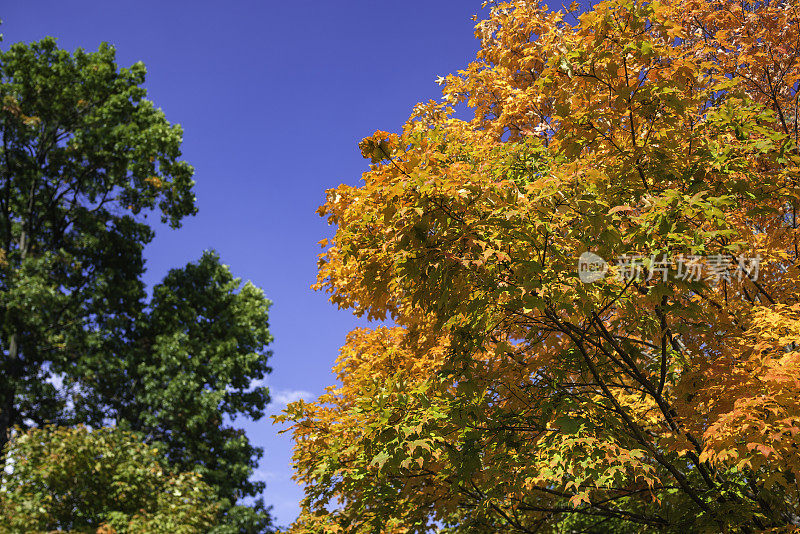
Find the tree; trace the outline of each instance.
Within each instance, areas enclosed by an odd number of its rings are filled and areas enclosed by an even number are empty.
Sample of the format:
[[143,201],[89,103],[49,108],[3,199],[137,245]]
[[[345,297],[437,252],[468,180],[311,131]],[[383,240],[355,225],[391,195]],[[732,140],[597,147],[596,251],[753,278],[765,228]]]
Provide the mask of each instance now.
[[55,530],[70,532],[191,534],[207,532],[214,525],[218,513],[214,491],[195,473],[172,473],[160,451],[143,444],[134,434],[111,428],[90,431],[84,427],[70,428],[45,427],[31,430],[14,438],[6,447],[6,463],[10,468],[0,495],[3,512],[0,522],[2,532],[49,532]]
[[[207,251],[198,262],[170,271],[162,283],[155,286],[148,307],[136,321],[133,338],[101,359],[81,361],[72,375],[80,379],[67,378],[68,389],[73,391],[74,419],[98,426],[111,419],[120,427],[134,430],[144,435],[147,441],[163,444],[166,458],[179,469],[196,471],[215,489],[226,511],[228,527],[239,524],[232,532],[261,532],[271,524],[268,513],[261,503],[251,507],[234,507],[240,497],[260,495],[265,483],[248,480],[264,450],[252,446],[241,429],[230,426],[229,420],[242,415],[258,420],[263,414],[270,398],[265,387],[251,385],[270,371],[264,347],[273,340],[268,329],[268,310],[270,303],[259,288],[234,278],[215,253]],[[220,534],[229,530],[214,530]]]
[[59,412],[54,389],[42,382],[85,352],[102,352],[103,333],[127,328],[133,320],[143,291],[139,276],[143,270],[141,248],[153,237],[150,228],[132,215],[158,206],[165,221],[176,227],[183,217],[195,212],[190,166],[179,160],[181,129],[168,123],[161,111],[144,98],[144,67],[140,62],[129,69],[116,69],[113,49],[105,45],[95,54],[79,50],[73,55],[59,49],[51,38],[31,45],[16,44],[0,55],[2,139],[0,221],[4,248],[2,329],[4,350],[0,442],[5,443],[10,427],[29,419],[41,424]]
[[182,131],[146,98],[144,64],[118,69],[113,48],[103,43],[97,52],[60,50],[52,38],[29,44],[15,44],[0,53],[0,283],[0,343],[4,352],[0,364],[0,446],[15,426],[89,423],[98,428],[111,421],[165,444],[165,455],[184,470],[200,470],[228,506],[232,524],[242,523],[237,515],[258,517],[250,531],[259,532],[270,521],[264,508],[242,509],[235,505],[242,497],[255,496],[264,485],[247,481],[261,451],[251,446],[243,434],[229,426],[226,417],[261,417],[268,398],[266,387],[252,387],[268,373],[266,344],[271,341],[267,328],[269,302],[253,285],[241,285],[213,253],[204,255],[197,264],[170,273],[148,303],[141,277],[144,271],[143,247],[154,237],[146,218],[153,214],[174,228],[196,211],[191,166],[181,159]]
[[[648,532],[796,531],[800,520],[800,382],[800,302],[798,298],[798,99],[800,27],[796,2],[608,0],[580,13],[578,5],[556,12],[537,2],[492,3],[488,18],[475,27],[481,46],[476,62],[442,80],[444,103],[419,104],[400,133],[376,132],[360,144],[371,164],[362,185],[333,188],[320,211],[337,229],[320,260],[318,287],[329,292],[334,303],[370,318],[393,318],[397,327],[354,331],[343,347],[335,369],[340,382],[314,403],[294,402],[278,420],[292,422],[297,479],[307,485],[303,511],[292,532],[426,532],[437,523],[452,533],[595,531]],[[466,107],[472,114],[462,121],[452,113]]]

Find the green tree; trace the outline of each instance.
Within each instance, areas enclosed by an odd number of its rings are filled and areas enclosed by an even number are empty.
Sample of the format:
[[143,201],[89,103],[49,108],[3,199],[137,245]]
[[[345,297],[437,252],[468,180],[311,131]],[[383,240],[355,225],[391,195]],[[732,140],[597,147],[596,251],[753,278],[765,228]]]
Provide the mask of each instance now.
[[182,133],[143,97],[144,66],[139,62],[128,69],[117,69],[112,48],[104,44],[96,54],[77,50],[74,55],[57,48],[53,38],[29,45],[16,44],[0,54],[0,142],[0,233],[5,257],[1,278],[3,296],[0,324],[4,354],[0,390],[0,443],[5,443],[10,428],[29,419],[39,424],[58,416],[60,405],[55,389],[42,380],[51,374],[67,370],[73,361],[102,354],[111,333],[125,332],[133,324],[144,293],[139,277],[143,271],[142,248],[154,236],[150,227],[133,216],[141,211],[158,207],[164,220],[177,227],[184,216],[195,213],[190,166],[179,159]]
[[219,512],[214,491],[194,472],[171,472],[160,449],[146,445],[133,433],[111,428],[103,428],[92,431],[83,426],[75,428],[48,427],[31,430],[12,439],[6,446],[8,472],[0,496],[3,513],[0,519],[0,532],[48,532],[54,530],[76,532],[192,534],[206,532],[214,526]]
[[214,254],[207,254],[195,265],[169,273],[148,304],[141,276],[144,271],[143,248],[155,235],[146,218],[153,215],[174,228],[196,211],[191,166],[181,159],[182,131],[146,98],[144,64],[118,69],[113,48],[103,43],[97,52],[60,50],[52,37],[30,44],[15,44],[0,53],[0,345],[0,446],[5,444],[14,426],[86,423],[101,427],[109,422],[141,432],[147,440],[163,442],[167,459],[185,470],[200,470],[221,497],[230,525],[243,525],[233,532],[260,532],[270,520],[262,505],[245,509],[235,506],[240,499],[257,495],[264,485],[247,482],[261,450],[252,447],[242,432],[228,425],[238,415],[259,418],[268,399],[266,387],[250,387],[268,372],[267,300],[253,285],[240,286]]
[[163,282],[154,288],[153,297],[133,329],[133,342],[121,344],[117,353],[99,360],[86,360],[67,388],[76,392],[73,398],[77,420],[99,425],[111,418],[120,426],[141,432],[148,440],[165,444],[167,459],[182,470],[195,470],[216,489],[228,513],[230,525],[240,525],[231,532],[258,532],[268,525],[266,511],[256,503],[256,515],[242,507],[229,508],[241,497],[257,495],[264,490],[264,483],[248,481],[263,451],[249,443],[243,431],[224,423],[241,414],[256,419],[260,418],[269,400],[266,387],[251,387],[252,380],[261,378],[270,370],[266,364],[268,353],[263,349],[272,339],[268,329],[268,301],[259,288],[234,278],[215,253],[207,251],[199,261],[184,268],[171,270]]

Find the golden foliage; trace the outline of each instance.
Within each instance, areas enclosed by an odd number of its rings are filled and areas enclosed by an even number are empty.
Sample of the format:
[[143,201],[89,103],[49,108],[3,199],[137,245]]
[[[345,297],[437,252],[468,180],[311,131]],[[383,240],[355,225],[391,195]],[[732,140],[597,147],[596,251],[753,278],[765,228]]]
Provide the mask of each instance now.
[[[333,303],[373,319],[393,318],[398,327],[352,333],[335,367],[341,384],[313,403],[292,404],[280,420],[292,422],[298,480],[306,485],[305,508],[293,532],[423,532],[442,523],[456,532],[529,532],[561,528],[685,531],[792,530],[800,513],[798,478],[800,300],[798,296],[798,222],[800,161],[797,127],[800,37],[797,2],[687,0],[647,3],[607,0],[585,12],[552,10],[537,2],[490,3],[489,17],[476,25],[479,56],[463,70],[442,79],[444,102],[419,104],[399,133],[376,132],[359,145],[370,166],[360,187],[340,185],[319,210],[338,229],[320,259],[317,288],[328,292]],[[577,272],[578,257],[587,250],[607,259],[639,255],[644,277],[625,278],[617,264],[601,282],[582,283]],[[659,271],[657,260],[696,257],[708,277],[683,278],[673,262]],[[456,119],[455,110],[467,106],[471,119]]]

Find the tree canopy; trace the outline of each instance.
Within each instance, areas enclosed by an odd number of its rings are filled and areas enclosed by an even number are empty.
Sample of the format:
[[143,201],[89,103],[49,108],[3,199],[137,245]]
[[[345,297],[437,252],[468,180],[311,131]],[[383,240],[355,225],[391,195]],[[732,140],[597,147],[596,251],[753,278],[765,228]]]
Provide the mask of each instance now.
[[796,1],[670,0],[662,1],[606,0],[583,12],[578,4],[557,12],[540,2],[489,2],[489,16],[475,25],[480,47],[476,61],[442,79],[444,101],[419,104],[399,133],[378,131],[360,144],[370,164],[361,185],[333,188],[320,212],[337,228],[320,259],[318,285],[337,305],[373,319],[393,318],[396,327],[356,330],[348,337],[334,369],[340,382],[314,403],[294,402],[278,420],[291,422],[297,479],[307,487],[302,513],[291,532],[427,532],[437,524],[452,533],[591,531],[650,532],[796,531],[800,514],[800,302],[798,292],[800,174],[797,119],[800,72],[800,15]]
[[74,359],[102,355],[112,333],[123,332],[133,323],[144,291],[138,277],[143,272],[142,247],[152,239],[152,229],[133,215],[158,206],[164,220],[176,227],[184,216],[195,213],[191,166],[180,160],[181,129],[168,123],[162,112],[145,99],[144,67],[140,62],[128,69],[117,69],[112,48],[104,45],[96,54],[79,50],[74,54],[58,49],[53,38],[29,45],[16,44],[0,54],[0,126],[2,130],[0,227],[3,238],[2,304],[3,360],[0,441],[5,442],[9,428],[28,419],[40,424],[58,414],[56,391],[41,379],[66,369]]
[[[252,446],[242,430],[231,425],[232,419],[241,415],[255,419],[262,417],[269,399],[266,387],[252,383],[268,374],[266,345],[272,341],[268,328],[268,310],[270,303],[259,288],[235,278],[214,252],[207,252],[196,262],[170,272],[161,283],[155,286],[148,306],[138,318],[133,332],[136,336],[102,358],[78,363],[78,379],[68,378],[75,420],[98,426],[111,419],[120,427],[140,432],[148,442],[162,444],[166,458],[178,469],[200,473],[204,481],[212,485],[229,508],[243,497],[259,496],[266,484],[249,480],[264,450]],[[259,520],[242,532],[259,532],[269,524],[266,510],[258,503],[254,509]],[[230,508],[230,521],[234,524],[251,515],[246,506]]]
[[270,522],[263,505],[241,506],[243,499],[259,495],[264,484],[248,480],[261,453],[230,421],[239,416],[260,418],[270,397],[261,382],[269,368],[268,301],[260,289],[236,279],[215,253],[209,251],[196,262],[170,272],[148,300],[141,277],[144,272],[143,248],[155,236],[147,217],[151,216],[174,228],[196,211],[191,166],[181,158],[182,131],[146,98],[144,64],[118,68],[113,47],[103,43],[96,52],[60,50],[52,37],[31,44],[17,43],[0,53],[0,345],[0,446],[6,443],[13,427],[89,424],[96,428],[110,423],[139,432],[150,443],[160,442],[165,458],[182,471],[198,471],[219,496],[232,532],[262,532]]
[[200,534],[208,531],[215,524],[219,510],[215,502],[215,492],[194,473],[172,473],[159,449],[146,446],[136,435],[113,428],[106,428],[90,431],[84,427],[70,428],[45,427],[31,430],[14,438],[6,447],[6,464],[8,473],[0,490],[0,503],[3,511],[0,521],[1,532],[48,532],[55,531],[112,534],[144,533],[153,534]]

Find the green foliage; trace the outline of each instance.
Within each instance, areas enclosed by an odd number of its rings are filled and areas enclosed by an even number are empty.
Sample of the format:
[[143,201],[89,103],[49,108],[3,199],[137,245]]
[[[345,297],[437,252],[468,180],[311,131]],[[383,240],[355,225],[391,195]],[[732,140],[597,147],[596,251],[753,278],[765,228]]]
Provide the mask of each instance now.
[[0,519],[0,532],[45,532],[54,530],[74,532],[173,534],[189,534],[207,532],[214,524],[218,515],[215,492],[194,472],[174,473],[170,471],[162,454],[157,448],[144,445],[135,434],[111,428],[89,431],[86,427],[69,428],[46,427],[29,431],[15,438],[6,445],[8,471],[0,497],[3,513]]
[[64,402],[44,379],[56,372],[67,372],[75,360],[103,353],[107,341],[131,326],[145,292],[139,278],[144,269],[140,251],[154,236],[149,226],[133,215],[158,208],[162,219],[176,227],[184,216],[195,213],[191,167],[180,159],[181,129],[168,123],[161,111],[145,98],[143,65],[139,62],[128,69],[117,69],[114,50],[106,44],[93,54],[79,50],[72,54],[58,49],[53,38],[30,44],[16,44],[0,54],[0,189],[0,247],[5,252],[0,277],[3,300],[0,304],[0,336],[5,354],[0,382],[0,443],[5,441],[8,429],[28,419],[40,424],[58,419]]
[[261,532],[270,519],[264,508],[257,506],[243,512],[237,501],[260,492],[264,485],[247,481],[262,451],[250,445],[244,433],[227,424],[236,416],[261,417],[268,399],[267,388],[249,386],[269,372],[264,346],[271,341],[267,324],[268,302],[258,288],[235,280],[214,254],[205,254],[197,264],[170,272],[148,305],[141,277],[144,271],[143,248],[155,235],[146,218],[154,215],[174,228],[196,211],[191,166],[181,159],[182,129],[169,123],[161,110],[146,98],[144,64],[118,68],[113,47],[103,43],[97,52],[60,50],[52,38],[29,44],[15,44],[0,53],[0,345],[0,447],[6,442],[12,427],[88,424],[98,428],[112,421],[122,428],[140,431],[148,442],[161,442],[166,459],[181,470],[198,470],[217,493],[230,524],[249,524],[236,532]]
[[[75,398],[75,409],[79,419],[99,424],[110,416],[121,426],[141,432],[150,440],[163,443],[168,460],[181,469],[196,469],[217,491],[224,503],[231,507],[241,496],[255,495],[263,491],[265,484],[248,480],[263,450],[251,446],[243,431],[224,424],[237,415],[259,418],[269,401],[267,387],[251,387],[252,381],[261,379],[271,370],[266,364],[269,353],[263,349],[272,339],[268,329],[268,310],[270,303],[259,288],[234,278],[215,253],[207,251],[198,262],[170,272],[154,289],[153,298],[132,332],[132,340],[120,348],[120,352],[102,359],[82,361],[81,376],[97,377],[83,382],[84,391]],[[232,510],[232,523],[241,522],[242,510]],[[256,524],[267,516],[263,510],[254,520]],[[236,532],[259,532],[245,528]]]

